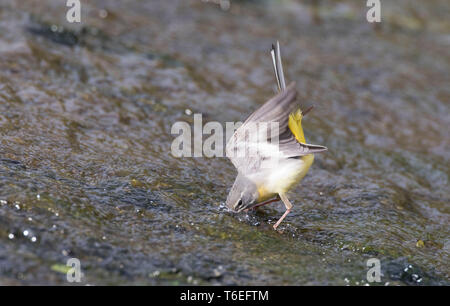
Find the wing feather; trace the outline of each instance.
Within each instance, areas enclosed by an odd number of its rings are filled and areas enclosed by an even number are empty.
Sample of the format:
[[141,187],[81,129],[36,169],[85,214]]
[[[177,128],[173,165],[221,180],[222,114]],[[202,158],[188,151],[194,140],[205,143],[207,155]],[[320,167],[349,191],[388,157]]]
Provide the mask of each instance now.
[[[228,142],[226,148],[226,152],[227,156],[232,162],[239,172],[246,173],[257,171],[265,160],[295,157],[321,152],[327,149],[322,146],[306,144],[298,142],[288,127],[289,114],[296,109],[296,94],[295,83],[291,83],[286,89],[275,96],[248,117],[241,127],[237,129]],[[267,123],[267,132],[262,139],[258,133],[258,125],[262,123]],[[272,122],[278,123],[278,130],[269,124]]]

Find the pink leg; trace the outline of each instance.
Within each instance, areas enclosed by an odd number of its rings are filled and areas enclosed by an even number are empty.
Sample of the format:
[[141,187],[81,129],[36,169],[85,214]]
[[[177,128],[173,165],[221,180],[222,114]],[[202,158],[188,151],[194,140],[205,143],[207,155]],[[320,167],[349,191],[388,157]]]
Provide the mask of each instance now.
[[261,203],[259,203],[251,207],[252,209],[258,207],[269,204],[275,202],[279,201],[281,199],[278,197],[275,198]]
[[249,208],[245,210],[246,212],[251,209],[256,209],[258,207],[272,203],[280,200],[281,199],[277,196],[276,198],[260,203],[256,204],[250,208]]
[[280,219],[279,219],[273,227],[276,230],[279,225],[283,220],[289,213],[291,210],[292,209],[287,209]]
[[286,194],[279,194],[279,195],[281,199],[285,205],[286,206],[286,210],[284,214],[282,216],[276,223],[273,227],[276,230],[279,225],[283,220],[289,213],[291,211],[292,205],[288,199],[285,195]]

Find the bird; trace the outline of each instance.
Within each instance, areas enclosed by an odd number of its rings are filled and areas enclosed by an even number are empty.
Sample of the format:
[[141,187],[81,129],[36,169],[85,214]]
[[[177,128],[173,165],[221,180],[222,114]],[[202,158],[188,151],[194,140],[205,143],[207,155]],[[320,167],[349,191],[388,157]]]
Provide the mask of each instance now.
[[326,146],[307,144],[302,127],[302,118],[311,110],[312,106],[303,112],[296,102],[297,93],[294,82],[286,86],[281,57],[279,41],[274,47],[273,43],[270,51],[278,89],[278,93],[249,116],[245,121],[234,133],[226,144],[226,155],[238,171],[236,178],[228,194],[225,205],[233,212],[241,212],[281,200],[285,206],[286,210],[279,220],[272,226],[275,230],[292,209],[292,204],[287,196],[287,192],[300,182],[308,172],[314,160],[314,154],[327,151]]

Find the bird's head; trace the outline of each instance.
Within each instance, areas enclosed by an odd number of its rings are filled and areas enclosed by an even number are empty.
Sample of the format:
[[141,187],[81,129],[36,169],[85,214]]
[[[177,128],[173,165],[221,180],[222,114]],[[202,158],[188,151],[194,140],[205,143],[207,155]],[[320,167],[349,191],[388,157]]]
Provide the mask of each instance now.
[[227,207],[231,210],[235,212],[239,212],[251,207],[252,206],[257,203],[259,196],[258,190],[256,184],[243,175],[239,173],[228,195],[226,202]]

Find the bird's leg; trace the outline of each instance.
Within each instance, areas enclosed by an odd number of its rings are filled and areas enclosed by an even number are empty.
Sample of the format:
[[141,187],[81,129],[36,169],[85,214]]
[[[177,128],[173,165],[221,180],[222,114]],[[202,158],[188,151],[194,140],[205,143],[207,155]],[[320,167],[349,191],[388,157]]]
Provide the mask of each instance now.
[[291,211],[292,205],[288,199],[285,194],[280,193],[279,195],[281,199],[285,205],[286,206],[286,210],[284,214],[282,216],[276,223],[273,227],[276,230],[279,225],[283,220],[289,213]]
[[250,208],[248,209],[253,209],[258,207],[272,203],[280,200],[280,198],[278,195],[276,198],[260,203],[256,204]]
[[265,205],[275,202],[279,201],[281,199],[277,196],[276,198],[260,203],[256,204],[253,208],[259,207]]

